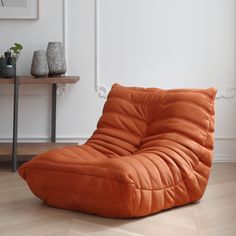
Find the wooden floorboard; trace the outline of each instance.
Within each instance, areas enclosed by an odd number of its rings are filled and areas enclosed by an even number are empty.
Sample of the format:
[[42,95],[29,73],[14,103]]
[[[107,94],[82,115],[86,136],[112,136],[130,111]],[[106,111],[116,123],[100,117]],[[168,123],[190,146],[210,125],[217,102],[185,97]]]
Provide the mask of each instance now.
[[138,219],[123,220],[103,218],[80,213],[52,208],[46,206],[30,192],[27,186],[17,173],[10,173],[10,165],[0,163],[0,235],[13,236],[51,235],[52,236],[83,236],[87,235],[96,236],[175,236],[212,236],[236,236],[236,163],[230,163],[226,164],[218,163],[214,164],[211,175],[208,187],[203,198],[199,203],[191,204],[186,206],[173,209],[151,216]]

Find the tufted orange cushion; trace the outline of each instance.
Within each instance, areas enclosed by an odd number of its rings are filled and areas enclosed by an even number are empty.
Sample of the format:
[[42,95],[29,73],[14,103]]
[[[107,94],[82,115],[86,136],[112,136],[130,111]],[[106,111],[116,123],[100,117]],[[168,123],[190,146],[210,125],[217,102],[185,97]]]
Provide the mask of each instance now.
[[47,204],[51,206],[82,211],[103,216],[120,218],[145,216],[159,211],[199,200],[203,195],[207,184],[212,160],[214,121],[214,99],[216,92],[215,88],[203,89],[186,89],[164,90],[153,88],[147,88],[125,87],[115,84],[109,94],[96,130],[92,136],[84,145],[53,150],[38,156],[22,166],[19,170],[20,175],[25,179],[33,193],[40,198]]

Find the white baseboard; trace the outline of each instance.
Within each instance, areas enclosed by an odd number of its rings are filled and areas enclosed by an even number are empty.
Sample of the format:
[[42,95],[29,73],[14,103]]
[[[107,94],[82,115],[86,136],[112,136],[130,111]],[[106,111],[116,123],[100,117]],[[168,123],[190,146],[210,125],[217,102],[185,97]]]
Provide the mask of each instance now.
[[[18,137],[18,142],[29,142],[36,143],[50,142],[50,137],[44,136],[39,136],[35,137]],[[89,137],[82,136],[80,137],[67,137],[63,136],[63,137],[58,136],[57,138],[56,136],[56,141],[59,142],[63,143],[80,142],[85,142]],[[12,138],[8,137],[0,137],[0,143],[7,143],[12,142]]]
[[228,162],[226,163],[236,162],[236,153],[235,155],[225,154],[215,154],[213,158],[213,162],[215,163]]
[[[74,137],[68,136],[58,136],[57,138],[57,142],[70,143],[76,143],[83,144],[89,137],[86,135],[82,135],[84,136],[78,136]],[[215,153],[213,158],[213,162],[216,163],[227,162],[225,163],[236,162],[236,153],[234,154],[226,154],[228,153],[223,154]],[[50,140],[50,138],[46,136],[28,137],[30,136],[26,137],[20,137],[18,138],[18,142],[49,142]],[[13,140],[9,137],[0,137],[0,143],[6,142],[10,142]],[[218,140],[235,140],[235,137],[219,137]]]

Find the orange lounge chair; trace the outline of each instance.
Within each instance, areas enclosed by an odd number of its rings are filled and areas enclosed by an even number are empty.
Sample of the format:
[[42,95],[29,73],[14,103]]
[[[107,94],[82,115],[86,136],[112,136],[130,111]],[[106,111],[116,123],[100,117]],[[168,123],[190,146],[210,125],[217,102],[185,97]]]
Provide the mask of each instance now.
[[50,206],[81,211],[102,216],[118,218],[139,217],[155,213],[162,210],[198,201],[203,195],[207,184],[212,161],[214,121],[214,99],[216,92],[215,88],[203,89],[186,89],[164,90],[153,88],[147,88],[125,87],[115,84],[112,88],[104,107],[103,114],[98,122],[97,129],[92,136],[83,146],[72,146],[47,152],[36,157],[22,166],[18,171],[28,184],[32,192]]

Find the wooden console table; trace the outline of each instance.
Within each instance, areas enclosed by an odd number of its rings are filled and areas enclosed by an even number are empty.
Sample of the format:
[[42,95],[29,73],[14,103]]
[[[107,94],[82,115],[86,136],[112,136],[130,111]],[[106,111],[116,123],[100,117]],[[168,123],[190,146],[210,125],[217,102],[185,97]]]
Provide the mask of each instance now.
[[[5,78],[0,78],[0,85],[9,84],[14,84],[14,97],[13,120],[13,140],[11,144],[5,143],[0,144],[0,156],[7,156],[12,155],[12,170],[14,173],[17,169],[17,155],[26,155],[30,156],[37,155],[38,153],[46,151],[51,149],[65,146],[70,144],[66,143],[56,143],[56,108],[57,96],[56,92],[57,88],[57,84],[71,84],[75,83],[79,81],[79,76],[70,76],[56,77],[40,78],[36,78],[29,76],[21,76],[7,79]],[[17,144],[18,124],[18,109],[19,89],[19,85],[23,85],[25,84],[33,84],[31,85],[47,84],[52,86],[52,108],[51,113],[52,111],[51,120],[51,143],[47,143],[45,144],[41,143],[35,144],[37,143],[26,144],[28,143],[23,143]]]

